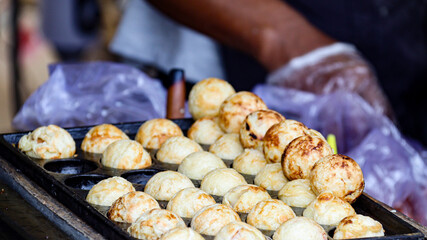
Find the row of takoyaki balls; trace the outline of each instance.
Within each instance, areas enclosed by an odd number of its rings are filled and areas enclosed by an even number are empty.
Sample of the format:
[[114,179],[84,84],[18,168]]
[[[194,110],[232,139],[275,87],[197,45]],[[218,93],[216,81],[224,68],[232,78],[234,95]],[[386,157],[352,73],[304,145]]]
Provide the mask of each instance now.
[[[120,177],[114,177],[101,181],[90,190],[87,196],[88,202],[98,205],[110,206],[107,216],[114,221],[131,223],[128,232],[134,237],[141,239],[158,239],[173,228],[186,226],[184,219],[191,219],[191,230],[187,229],[187,232],[195,231],[203,235],[214,236],[218,239],[230,239],[237,234],[242,237],[249,235],[253,238],[234,238],[238,239],[265,239],[257,237],[262,235],[260,230],[274,232],[273,239],[327,239],[326,231],[318,224],[335,226],[339,224],[333,238],[340,239],[354,237],[380,236],[384,233],[381,224],[368,217],[357,215],[350,204],[328,192],[323,193],[313,200],[304,211],[303,217],[297,217],[293,209],[283,201],[276,199],[272,199],[264,188],[254,185],[246,184],[242,178],[235,170],[228,168],[221,168],[211,171],[208,175],[217,176],[211,179],[212,185],[219,186],[228,185],[220,190],[230,187],[228,181],[234,177],[241,179],[223,195],[222,204],[216,203],[212,193],[208,194],[203,188],[195,188],[192,181],[184,175],[174,171],[165,171],[157,173],[148,181],[143,192],[135,191],[131,183]],[[295,198],[306,199],[306,196],[298,196],[298,189],[291,191]],[[158,201],[167,202],[166,209],[161,210]],[[246,215],[246,224],[240,223],[244,219],[242,213]],[[215,188],[207,188],[207,191],[215,191]],[[295,183],[301,180],[295,180],[286,184]],[[304,189],[302,195],[306,194],[309,190]],[[308,183],[305,187],[309,187]]]
[[[303,215],[312,219],[323,225],[336,225],[347,216],[363,220],[346,221],[345,225],[353,235],[343,235],[342,238],[370,236],[384,233],[380,223],[356,214],[350,204],[362,193],[364,185],[363,175],[357,163],[349,157],[332,154],[332,150],[322,135],[299,122],[287,119],[277,112],[268,109],[260,97],[248,92],[236,92],[227,82],[217,79],[206,79],[195,85],[189,95],[189,109],[196,121],[189,130],[186,138],[179,127],[168,119],[155,119],[145,122],[139,129],[134,142],[116,127],[106,124],[94,127],[85,136],[81,148],[88,152],[103,153],[101,163],[108,167],[127,169],[145,168],[151,165],[151,157],[144,149],[158,149],[156,157],[161,162],[179,164],[178,172],[167,171],[156,174],[146,185],[144,192],[158,200],[169,201],[167,208],[184,218],[192,218],[191,227],[202,234],[216,235],[225,222],[239,221],[237,213],[248,213],[247,222],[262,230],[275,230],[296,216],[289,206],[305,208]],[[20,149],[32,157],[47,158],[60,158],[71,157],[75,151],[74,141],[65,130],[51,125],[41,132],[38,128],[28,136],[24,136],[19,143]],[[118,185],[103,187],[104,180],[89,192],[87,199],[90,203],[110,206],[114,201],[125,193],[134,191],[132,184],[121,178]],[[210,214],[197,214],[205,204],[216,204],[210,195],[223,196],[223,205],[215,205],[216,214],[226,208],[227,215],[211,218],[204,216]],[[289,229],[298,229],[300,239],[326,239],[326,232],[316,225],[314,229],[321,229],[316,238],[310,238],[303,234],[310,233],[310,229],[302,230],[298,227]],[[129,208],[119,204],[118,208],[135,215],[140,215],[144,212],[134,206]],[[141,227],[145,229],[144,225],[134,223],[129,229],[133,236],[140,237]],[[254,185],[248,185],[243,176],[237,172],[255,176]],[[279,192],[279,200],[273,200],[265,189]],[[298,239],[294,237],[281,237],[283,231],[277,230],[273,239]],[[222,159],[233,160],[233,169],[227,169]],[[119,198],[111,208],[108,216],[113,220],[120,221],[112,218],[117,202],[122,202]],[[201,180],[201,189],[196,189],[190,179]],[[174,204],[175,198],[181,195],[185,196],[179,205]],[[210,145],[209,152],[204,152],[199,144]],[[199,196],[207,196],[205,202],[199,203]],[[127,200],[139,206],[139,200]],[[125,190],[119,194],[111,189]],[[337,239],[341,231],[337,227],[336,234]],[[296,218],[298,222],[309,220]],[[235,226],[231,229],[247,229]],[[362,230],[353,231],[360,225]],[[133,192],[139,196],[145,193]],[[195,200],[193,191],[198,193]],[[152,229],[155,233],[160,230]]]

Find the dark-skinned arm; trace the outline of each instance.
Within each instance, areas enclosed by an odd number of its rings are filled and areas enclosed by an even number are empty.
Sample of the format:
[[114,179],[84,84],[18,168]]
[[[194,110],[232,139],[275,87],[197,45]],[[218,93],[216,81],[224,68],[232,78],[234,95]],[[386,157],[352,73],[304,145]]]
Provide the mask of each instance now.
[[335,41],[314,27],[297,12],[284,2],[279,0],[158,0],[148,0],[151,4],[167,15],[179,22],[205,34],[212,37],[220,42],[245,52],[253,56],[270,71],[277,69],[287,63],[290,59],[304,54],[316,48],[330,44]]
[[344,90],[357,93],[370,103],[376,110],[393,118],[392,110],[377,81],[374,73],[367,62],[357,52],[351,53],[347,52],[333,53],[311,65],[307,65],[303,68],[295,69],[287,65],[292,60],[298,57],[313,53],[315,49],[326,46],[330,46],[337,42],[313,26],[298,12],[281,0],[147,0],[153,5],[167,15],[187,26],[214,38],[220,42],[252,55],[268,70],[275,73],[282,72],[292,73],[280,78],[276,83],[282,86],[321,94],[328,93],[338,90]]

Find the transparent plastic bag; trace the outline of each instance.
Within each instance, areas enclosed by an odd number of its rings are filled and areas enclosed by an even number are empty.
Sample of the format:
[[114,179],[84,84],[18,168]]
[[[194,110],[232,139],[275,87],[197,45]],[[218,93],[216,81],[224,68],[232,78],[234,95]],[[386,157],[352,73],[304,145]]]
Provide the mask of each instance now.
[[104,123],[113,123],[139,121],[153,118],[164,117],[166,109],[166,92],[160,81],[151,78],[134,67],[122,64],[106,62],[92,62],[88,63],[68,64],[54,64],[49,66],[50,78],[30,96],[13,120],[13,127],[19,130],[31,130],[43,125],[54,124],[64,127],[71,127],[87,125],[94,125]]
[[301,56],[294,58],[287,64],[269,74],[267,78],[267,83],[288,88],[292,88],[304,91],[312,92],[318,94],[328,94],[339,90],[357,93],[365,99],[377,112],[393,117],[392,111],[387,99],[377,81],[374,71],[370,65],[362,56],[353,45],[340,42],[332,44],[315,49]]
[[[418,151],[408,143],[390,120],[377,112],[363,99],[359,95],[342,91],[321,95],[270,85],[259,85],[254,88],[253,92],[258,95],[264,100],[268,107],[281,113],[286,117],[300,121],[325,135],[333,134],[337,137],[338,152],[350,156],[358,162],[362,169],[365,179],[365,192],[377,199],[389,205],[399,209],[422,223],[427,225],[427,160],[423,151]],[[411,207],[406,206],[409,201]]]

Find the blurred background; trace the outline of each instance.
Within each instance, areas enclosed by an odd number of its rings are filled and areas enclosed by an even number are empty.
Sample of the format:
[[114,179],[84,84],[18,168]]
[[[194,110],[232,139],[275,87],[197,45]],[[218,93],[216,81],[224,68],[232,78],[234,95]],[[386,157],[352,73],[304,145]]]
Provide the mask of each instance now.
[[12,119],[19,108],[31,94],[43,83],[48,79],[48,65],[60,61],[72,62],[98,60],[115,60],[115,56],[107,50],[108,44],[113,36],[120,19],[126,0],[85,0],[81,1],[67,0],[63,1],[47,0],[43,1],[31,0],[0,0],[0,133],[12,132]]

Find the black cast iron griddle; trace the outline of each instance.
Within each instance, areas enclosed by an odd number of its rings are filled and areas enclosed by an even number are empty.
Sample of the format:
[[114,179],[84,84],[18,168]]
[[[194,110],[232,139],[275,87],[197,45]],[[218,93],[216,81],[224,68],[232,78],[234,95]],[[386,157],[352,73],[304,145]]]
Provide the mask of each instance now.
[[[92,126],[80,127],[66,129],[76,141],[76,153],[75,158],[51,160],[34,159],[27,156],[18,150],[17,145],[20,138],[29,132],[5,134],[0,134],[0,155],[11,163],[33,181],[37,183],[56,199],[68,208],[102,235],[109,239],[134,239],[125,231],[128,225],[115,223],[106,217],[107,208],[92,205],[86,202],[85,198],[90,188],[98,182],[112,176],[121,176],[133,183],[136,190],[142,191],[150,177],[160,171],[167,170],[176,170],[176,166],[161,163],[154,159],[151,167],[141,170],[121,170],[102,167],[100,163],[101,154],[92,154],[81,151],[80,146],[85,135]],[[357,213],[372,217],[383,225],[386,237],[365,238],[363,239],[394,240],[402,239],[423,240],[424,236],[421,232],[386,209],[366,194],[362,194],[356,202],[352,204]],[[114,124],[123,131],[133,140],[139,128],[143,122]],[[172,120],[179,125],[185,134],[194,121],[190,119]],[[333,235],[333,229],[328,234]],[[165,207],[164,203],[159,205]]]

